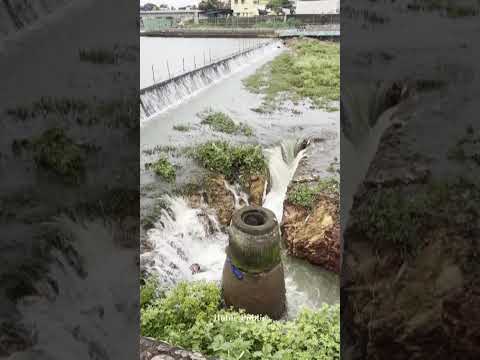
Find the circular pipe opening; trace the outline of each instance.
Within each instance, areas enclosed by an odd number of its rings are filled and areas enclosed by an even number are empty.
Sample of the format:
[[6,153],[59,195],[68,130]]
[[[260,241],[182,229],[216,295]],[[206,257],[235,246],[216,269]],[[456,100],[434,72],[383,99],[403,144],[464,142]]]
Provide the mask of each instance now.
[[266,220],[266,219],[265,215],[261,212],[254,210],[252,211],[248,211],[243,214],[242,214],[241,218],[244,223],[250,226],[260,226],[265,224]]

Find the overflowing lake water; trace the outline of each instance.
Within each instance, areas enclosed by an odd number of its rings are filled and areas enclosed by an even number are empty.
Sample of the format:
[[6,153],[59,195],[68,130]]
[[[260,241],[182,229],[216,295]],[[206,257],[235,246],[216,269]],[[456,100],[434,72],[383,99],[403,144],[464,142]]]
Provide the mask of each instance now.
[[[230,74],[193,95],[187,95],[174,106],[159,112],[143,123],[141,130],[141,158],[142,214],[146,214],[160,198],[169,203],[169,209],[161,211],[154,228],[142,233],[142,246],[141,262],[143,270],[157,274],[165,285],[171,285],[181,280],[205,279],[219,282],[225,258],[225,248],[229,237],[221,230],[215,212],[206,205],[200,208],[190,208],[187,200],[168,191],[168,184],[162,182],[150,171],[144,169],[144,163],[154,161],[158,155],[143,151],[160,146],[168,146],[178,148],[193,146],[209,140],[223,139],[238,143],[256,143],[260,144],[269,163],[271,178],[270,190],[264,198],[264,206],[272,210],[280,220],[283,212],[283,203],[288,186],[302,158],[311,156],[308,150],[296,152],[296,145],[305,138],[313,136],[328,139],[330,145],[322,147],[321,166],[339,155],[339,112],[328,112],[310,108],[309,104],[290,105],[290,109],[295,111],[284,110],[269,114],[262,114],[251,110],[261,105],[262,97],[245,89],[241,81],[287,49],[280,42],[275,42],[257,53],[234,64]],[[293,318],[302,306],[317,308],[323,303],[339,303],[339,281],[338,276],[308,262],[289,257],[284,250],[283,257],[287,291],[288,316]],[[248,124],[254,130],[254,136],[230,135],[214,132],[202,124],[198,114],[209,108],[227,113],[236,121]],[[170,159],[177,167],[177,185],[190,182],[194,178],[202,175],[204,170],[199,168],[192,160],[185,156],[170,154]],[[215,41],[219,41],[219,47],[234,49],[239,40],[213,39],[209,43],[215,48]],[[233,192],[238,203],[246,197],[232,184],[226,184],[226,188]],[[192,49],[206,42],[202,39],[188,39]],[[199,264],[203,272],[192,274],[189,267],[194,263]],[[190,131],[175,131],[174,125],[186,125]],[[142,53],[150,50],[141,49]],[[168,39],[155,39],[161,41]]]
[[162,81],[168,79],[169,75],[173,76],[186,71],[194,69],[249,47],[270,41],[265,39],[225,39],[221,38],[217,39],[211,38],[200,39],[180,38],[172,38],[140,37],[140,89],[153,85],[156,82]]

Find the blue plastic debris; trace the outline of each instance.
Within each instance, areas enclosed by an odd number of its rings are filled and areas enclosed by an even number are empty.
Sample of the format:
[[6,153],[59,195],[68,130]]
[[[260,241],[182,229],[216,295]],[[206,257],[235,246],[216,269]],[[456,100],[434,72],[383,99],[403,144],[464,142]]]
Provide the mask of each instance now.
[[231,270],[232,272],[238,280],[242,280],[243,278],[243,273],[232,263],[230,258],[228,256],[227,260],[230,264]]

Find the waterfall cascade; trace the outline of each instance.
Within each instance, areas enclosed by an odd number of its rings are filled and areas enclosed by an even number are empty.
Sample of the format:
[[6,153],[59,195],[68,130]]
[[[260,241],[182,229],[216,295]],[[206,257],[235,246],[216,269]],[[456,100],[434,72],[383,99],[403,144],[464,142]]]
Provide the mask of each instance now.
[[[156,275],[164,285],[169,286],[183,280],[191,281],[200,280],[220,281],[225,258],[225,249],[228,243],[228,237],[220,228],[216,216],[207,209],[192,209],[182,197],[167,197],[170,207],[170,211],[163,211],[156,227],[147,233],[147,240],[152,250],[141,254],[141,267],[148,273]],[[273,211],[280,223],[282,218],[283,204],[288,186],[300,161],[305,155],[305,149],[296,153],[298,141],[294,139],[285,140],[279,145],[265,150],[268,159],[271,176],[271,190],[266,195],[263,206]],[[298,287],[287,267],[285,275],[288,309],[288,316],[292,316],[302,306],[311,304],[304,292]],[[226,189],[233,193],[236,207],[248,204],[246,194],[240,191],[238,187],[225,183]],[[195,263],[200,265],[201,272],[193,274],[189,267]],[[295,271],[292,266],[291,271]]]
[[[161,223],[157,222],[157,227],[148,231],[148,243],[152,250],[141,254],[141,265],[147,272],[155,274],[164,285],[171,285],[181,280],[203,279],[208,280],[220,280],[224,257],[224,249],[227,243],[227,235],[221,232],[216,217],[205,209],[192,209],[182,197],[166,197],[171,211],[162,210]],[[193,274],[189,267],[193,264],[199,264],[201,269],[199,273]]]
[[305,149],[301,150],[297,153],[296,148],[298,141],[293,139],[283,141],[279,146],[264,150],[266,154],[269,164],[269,169],[271,181],[271,189],[264,199],[263,206],[273,211],[280,223],[283,216],[283,205],[286,195],[287,189],[292,179],[300,161],[305,155]]
[[140,91],[140,119],[142,124],[154,116],[180,104],[189,98],[193,97],[199,92],[218,82],[232,74],[241,70],[245,67],[254,62],[259,60],[268,53],[276,48],[276,44],[271,43],[267,45],[212,64],[155,85],[149,87]]

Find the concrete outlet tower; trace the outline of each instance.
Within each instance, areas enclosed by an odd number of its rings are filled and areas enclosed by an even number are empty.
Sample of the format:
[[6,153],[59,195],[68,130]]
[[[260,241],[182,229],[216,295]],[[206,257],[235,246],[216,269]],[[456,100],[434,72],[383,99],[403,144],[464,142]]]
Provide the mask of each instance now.
[[284,272],[280,252],[280,229],[274,213],[266,208],[249,206],[239,209],[234,213],[229,231],[229,244],[226,251],[227,256],[223,271],[222,284],[224,301],[227,306],[232,306],[237,309],[243,309],[250,314],[266,315],[275,320],[281,318],[286,308],[286,302]]

